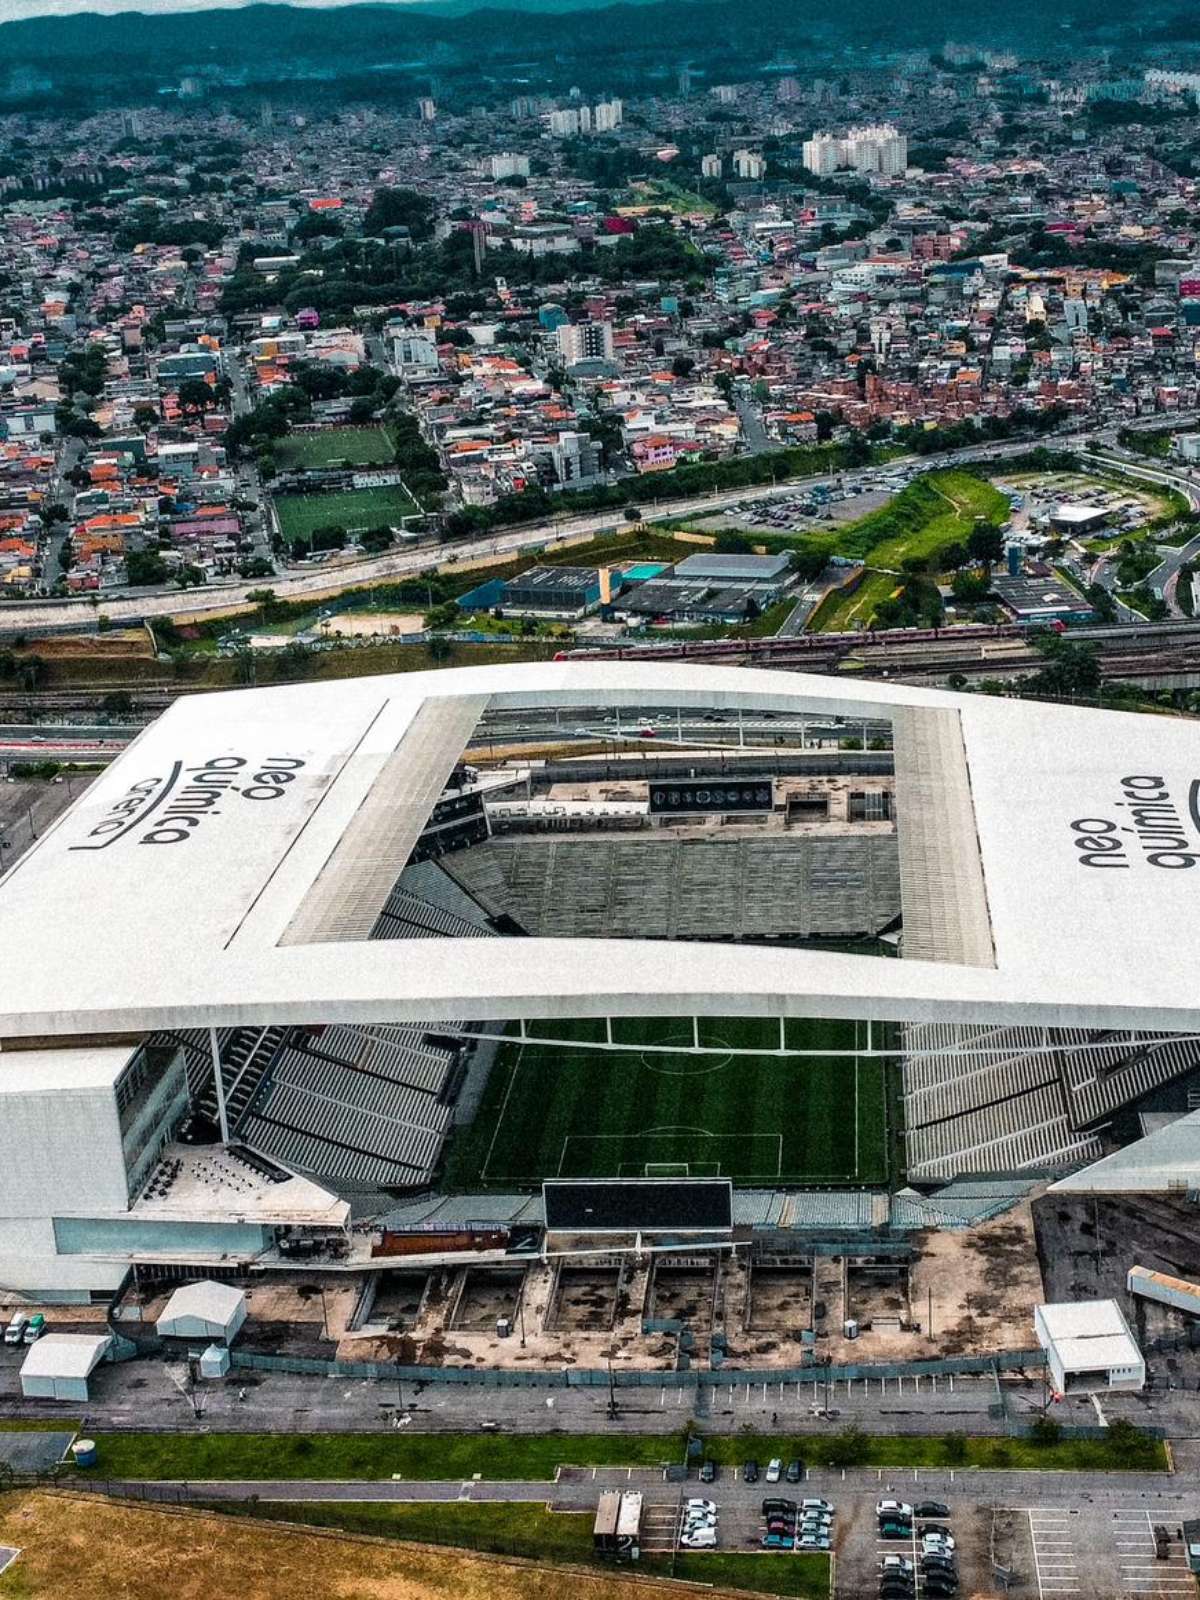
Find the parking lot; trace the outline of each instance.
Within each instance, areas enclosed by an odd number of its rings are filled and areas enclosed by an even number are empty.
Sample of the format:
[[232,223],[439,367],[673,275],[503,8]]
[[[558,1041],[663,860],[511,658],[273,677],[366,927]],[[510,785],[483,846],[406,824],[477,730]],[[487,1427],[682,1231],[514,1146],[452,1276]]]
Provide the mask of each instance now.
[[[1013,1587],[1013,1594],[1043,1600],[1056,1596],[1084,1595],[1090,1600],[1114,1600],[1133,1595],[1159,1597],[1163,1600],[1180,1600],[1195,1593],[1195,1580],[1187,1568],[1179,1521],[1166,1512],[1160,1519],[1144,1508],[1087,1506],[1075,1508],[1033,1506],[1023,1510],[1028,1553],[1023,1582]],[[1156,1528],[1167,1536],[1161,1542],[1156,1536]]]
[[[1197,1593],[1181,1541],[1181,1517],[1192,1511],[1190,1495],[1140,1505],[1134,1493],[1123,1504],[1117,1481],[1095,1495],[1055,1496],[1058,1502],[1016,1504],[1003,1492],[992,1498],[943,1474],[923,1484],[915,1475],[879,1473],[876,1482],[848,1481],[829,1471],[808,1474],[801,1484],[743,1484],[738,1473],[723,1469],[717,1483],[704,1486],[691,1477],[672,1494],[660,1483],[655,1493],[647,1487],[642,1546],[649,1552],[668,1552],[679,1525],[679,1508],[690,1495],[709,1498],[718,1506],[718,1551],[762,1554],[764,1562],[792,1560],[790,1551],[763,1552],[763,1499],[822,1496],[833,1505],[834,1596],[852,1600],[877,1600],[883,1558],[896,1555],[913,1563],[912,1600],[925,1600],[930,1593],[921,1571],[918,1522],[907,1540],[881,1538],[876,1506],[879,1499],[894,1498],[917,1504],[928,1496],[946,1503],[951,1515],[938,1521],[954,1536],[958,1585],[955,1600],[1007,1594],[1011,1600],[1043,1600],[1079,1596],[1083,1600],[1129,1600],[1133,1595],[1159,1600],[1186,1600]],[[601,1469],[587,1476],[593,1488],[626,1484],[641,1474]],[[989,1474],[989,1490],[1000,1474]],[[1034,1475],[1021,1474],[1022,1485]]]

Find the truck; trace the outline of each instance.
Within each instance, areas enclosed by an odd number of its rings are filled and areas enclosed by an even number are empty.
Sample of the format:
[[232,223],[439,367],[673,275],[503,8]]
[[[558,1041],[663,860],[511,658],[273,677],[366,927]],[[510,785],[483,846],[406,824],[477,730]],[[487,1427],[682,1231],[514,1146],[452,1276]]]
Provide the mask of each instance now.
[[639,1543],[643,1504],[643,1495],[636,1491],[605,1490],[600,1494],[593,1531],[593,1544],[597,1553],[611,1559],[637,1560],[640,1554]]

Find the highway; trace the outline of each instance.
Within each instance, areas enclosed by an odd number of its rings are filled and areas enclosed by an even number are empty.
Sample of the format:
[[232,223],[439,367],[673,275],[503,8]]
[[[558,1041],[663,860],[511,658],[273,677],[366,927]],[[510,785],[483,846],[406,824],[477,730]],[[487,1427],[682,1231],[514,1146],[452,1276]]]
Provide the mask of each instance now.
[[[0,602],[0,633],[61,630],[64,622],[77,619],[83,627],[92,628],[99,610],[116,625],[138,619],[210,612],[218,613],[251,603],[248,596],[268,585],[281,600],[327,597],[340,589],[420,574],[435,566],[442,570],[472,563],[486,563],[550,544],[591,537],[628,526],[619,508],[518,526],[480,539],[455,544],[391,550],[379,556],[352,562],[328,562],[301,574],[283,574],[270,579],[213,584],[183,593],[175,588],[102,599],[98,607],[92,599]],[[641,507],[643,520],[654,523],[685,514],[698,516],[720,511],[745,500],[792,495],[803,489],[856,482],[879,469],[874,467],[764,485],[744,486],[707,496],[672,500]],[[922,472],[960,463],[998,460],[1025,453],[1039,442],[1069,446],[1070,439],[1018,440],[976,446],[921,458],[918,464]]]

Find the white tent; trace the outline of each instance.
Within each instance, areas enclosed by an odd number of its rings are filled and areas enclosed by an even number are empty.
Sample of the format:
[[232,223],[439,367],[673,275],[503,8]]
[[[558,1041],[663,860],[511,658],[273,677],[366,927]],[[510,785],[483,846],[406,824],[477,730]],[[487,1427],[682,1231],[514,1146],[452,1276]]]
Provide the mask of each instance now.
[[89,1397],[88,1380],[91,1373],[104,1357],[111,1343],[111,1334],[47,1334],[28,1349],[20,1374],[23,1395],[28,1398],[46,1398],[58,1400],[87,1401]]
[[157,1321],[156,1328],[160,1337],[213,1340],[227,1344],[231,1342],[245,1321],[247,1313],[245,1296],[241,1291],[223,1283],[207,1280],[185,1285],[175,1290]]

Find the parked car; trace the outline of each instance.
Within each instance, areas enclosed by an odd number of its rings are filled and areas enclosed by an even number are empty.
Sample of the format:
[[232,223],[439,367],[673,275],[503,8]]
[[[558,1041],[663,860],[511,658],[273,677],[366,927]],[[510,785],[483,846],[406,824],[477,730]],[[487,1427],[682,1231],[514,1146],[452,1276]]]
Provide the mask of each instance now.
[[788,1483],[798,1483],[802,1481],[805,1468],[804,1462],[798,1459],[794,1459],[788,1462],[785,1474],[785,1478]]
[[928,1572],[941,1571],[956,1574],[957,1570],[955,1559],[952,1555],[935,1552],[924,1552],[921,1558],[921,1572]]
[[934,1500],[927,1500],[918,1503],[915,1507],[914,1513],[917,1518],[949,1518],[951,1509],[944,1503]]
[[701,1527],[691,1531],[686,1531],[680,1535],[679,1543],[682,1548],[695,1549],[714,1548],[717,1541],[715,1529],[707,1527]]
[[779,1512],[795,1514],[798,1508],[795,1500],[779,1497],[768,1497],[763,1499],[761,1509],[764,1516]]
[[805,1511],[813,1510],[826,1512],[833,1516],[835,1508],[831,1502],[821,1497],[807,1497],[800,1501],[800,1508]]
[[958,1593],[959,1585],[957,1576],[953,1574],[943,1573],[922,1573],[922,1586],[924,1594],[941,1597],[946,1600]]
[[32,1345],[46,1332],[46,1324],[44,1315],[36,1312],[30,1319],[23,1333],[23,1344]]
[[950,1531],[948,1527],[939,1523],[927,1522],[918,1522],[917,1531],[919,1537],[923,1538],[927,1536],[942,1537],[950,1537]]
[[902,1573],[892,1573],[881,1577],[879,1585],[880,1600],[894,1600],[894,1597],[904,1597],[912,1595],[915,1591],[915,1579]]
[[881,1539],[890,1540],[909,1540],[912,1536],[912,1530],[911,1525],[887,1521],[882,1521],[879,1527],[879,1535]]
[[775,1533],[767,1533],[762,1540],[763,1548],[770,1550],[792,1550],[795,1546],[795,1541],[790,1535]]
[[769,1484],[776,1484],[780,1481],[782,1474],[782,1462],[780,1458],[770,1458],[766,1472],[766,1482]]
[[718,1473],[717,1464],[710,1458],[706,1458],[701,1466],[699,1474],[699,1481],[709,1485],[717,1480]]
[[910,1504],[893,1499],[882,1499],[877,1502],[876,1513],[881,1518],[887,1515],[893,1516],[903,1519],[911,1519],[914,1510]]
[[828,1551],[831,1547],[831,1541],[826,1534],[806,1534],[801,1536],[797,1542],[797,1548],[808,1551]]
[[750,1459],[745,1462],[743,1469],[743,1481],[750,1484],[758,1482],[760,1477],[758,1462],[754,1459]]
[[910,1576],[914,1571],[914,1564],[911,1559],[897,1555],[890,1554],[883,1557],[881,1561],[881,1571],[885,1573],[892,1572],[901,1572]]

